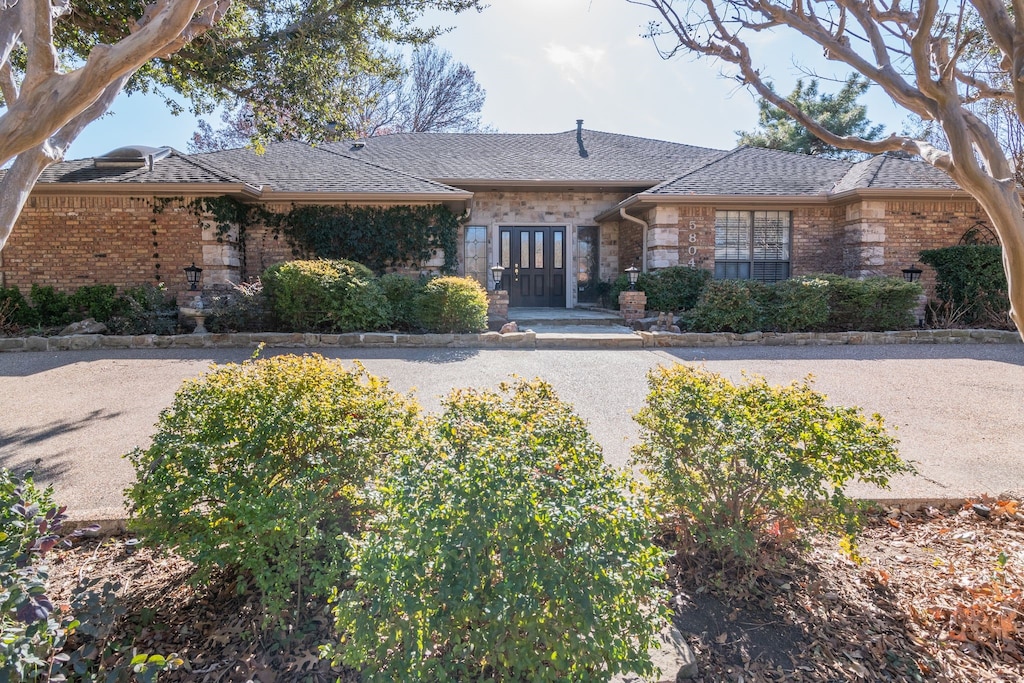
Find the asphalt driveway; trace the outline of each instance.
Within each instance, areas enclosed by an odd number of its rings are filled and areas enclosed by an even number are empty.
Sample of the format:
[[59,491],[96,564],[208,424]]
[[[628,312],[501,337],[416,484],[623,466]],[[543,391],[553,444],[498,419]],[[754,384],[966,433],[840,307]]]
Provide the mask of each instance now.
[[[1024,345],[920,345],[900,346],[747,347],[730,349],[584,350],[370,349],[319,351],[347,362],[360,359],[371,373],[388,378],[395,390],[414,391],[426,410],[437,410],[442,396],[455,387],[493,387],[513,375],[544,378],[586,419],[612,465],[625,466],[638,433],[630,416],[641,407],[646,391],[645,373],[654,366],[679,362],[697,362],[737,380],[744,371],[761,374],[777,384],[813,374],[816,385],[832,402],[881,413],[899,437],[903,456],[916,462],[920,475],[898,479],[888,493],[860,487],[855,493],[872,498],[930,500],[999,493],[1024,494]],[[123,513],[122,491],[133,479],[132,467],[121,456],[133,448],[147,445],[160,411],[169,405],[181,380],[202,373],[212,363],[237,362],[250,357],[252,349],[200,349],[0,353],[0,466],[35,470],[37,480],[53,484],[58,498],[75,517],[108,518]]]

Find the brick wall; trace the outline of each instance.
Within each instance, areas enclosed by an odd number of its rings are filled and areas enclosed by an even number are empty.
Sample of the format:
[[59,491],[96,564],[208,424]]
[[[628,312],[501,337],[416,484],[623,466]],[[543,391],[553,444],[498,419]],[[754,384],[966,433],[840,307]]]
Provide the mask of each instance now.
[[171,291],[188,288],[182,269],[195,261],[198,266],[203,263],[203,242],[198,219],[190,210],[172,203],[159,213],[154,212],[152,198],[120,196],[74,196],[41,194],[30,197],[0,257],[0,282],[6,286],[15,286],[27,293],[32,284],[49,285],[68,293],[86,284],[114,284],[120,288],[164,282]]
[[[123,287],[163,281],[172,292],[187,288],[182,268],[194,262],[204,268],[203,284],[256,276],[267,266],[296,257],[286,239],[261,226],[249,226],[243,254],[232,253],[230,240],[219,242],[211,229],[201,230],[200,220],[187,205],[191,198],[171,202],[155,213],[153,197],[39,194],[30,198],[0,258],[0,284],[28,290],[32,284],[49,285],[70,292],[83,285],[101,283]],[[792,274],[861,271],[865,274],[901,275],[900,270],[918,262],[920,250],[954,245],[967,230],[987,218],[974,200],[869,201],[830,206],[792,208]],[[593,192],[481,192],[476,195],[473,212],[466,224],[488,226],[492,245],[497,225],[597,225],[595,217],[626,197],[623,193]],[[715,205],[679,205],[648,211],[643,217],[653,227],[648,251],[663,261],[713,270]],[[641,264],[642,238],[640,226],[629,222],[607,221],[601,225],[600,278],[613,279],[632,263]],[[923,283],[929,289],[934,283],[934,273],[924,266]],[[287,211],[290,204],[267,205],[270,210]]]
[[[880,275],[901,276],[901,270],[917,262],[920,250],[954,245],[967,230],[981,221],[986,221],[984,213],[974,201],[893,201],[873,200],[842,205],[793,207],[791,211],[791,275],[827,272],[854,275]],[[678,263],[713,270],[715,259],[715,205],[677,205],[674,228],[678,230]],[[625,223],[621,240],[621,263],[639,262],[641,236],[637,226]],[[650,210],[643,217],[649,224],[663,230],[670,225],[664,220],[665,214]],[[649,240],[649,264],[653,270],[659,267],[652,255],[663,249]],[[924,266],[926,287],[933,280],[933,274]]]
[[795,208],[792,212],[791,221],[791,275],[796,276],[823,272],[842,273],[843,264],[842,237],[846,212],[843,207],[827,206]]
[[963,234],[979,222],[991,226],[985,213],[974,200],[966,201],[891,201],[886,203],[886,222],[887,230],[884,248],[887,275],[900,275],[900,270],[915,264],[924,270],[921,281],[923,286],[930,291],[935,282],[934,270],[918,261],[920,251],[954,245],[958,243]]

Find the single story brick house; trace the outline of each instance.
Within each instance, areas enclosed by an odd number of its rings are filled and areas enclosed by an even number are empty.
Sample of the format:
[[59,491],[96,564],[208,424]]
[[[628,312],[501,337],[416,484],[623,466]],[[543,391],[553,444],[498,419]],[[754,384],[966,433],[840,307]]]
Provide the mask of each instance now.
[[[749,147],[721,150],[588,130],[578,121],[576,129],[554,134],[488,134],[410,133],[312,146],[298,142],[272,143],[261,156],[247,149],[188,155],[166,148],[123,148],[103,157],[58,163],[44,172],[0,258],[0,284],[26,289],[34,283],[72,290],[84,284],[105,283],[128,286],[163,280],[172,291],[186,288],[181,269],[193,263],[203,268],[204,285],[238,282],[292,256],[290,246],[261,226],[248,226],[243,242],[182,208],[190,199],[224,196],[277,211],[301,204],[395,205],[445,205],[462,217],[458,241],[458,271],[488,283],[490,265],[502,263],[512,306],[571,307],[596,302],[596,286],[634,264],[645,272],[679,264],[711,270],[716,276],[771,281],[818,271],[851,276],[894,275],[915,264],[920,250],[956,244],[968,231],[987,228],[985,215],[977,203],[940,172],[920,161],[882,155],[857,163]],[[932,284],[929,269],[925,268],[924,285]],[[435,270],[440,260],[420,265]]]

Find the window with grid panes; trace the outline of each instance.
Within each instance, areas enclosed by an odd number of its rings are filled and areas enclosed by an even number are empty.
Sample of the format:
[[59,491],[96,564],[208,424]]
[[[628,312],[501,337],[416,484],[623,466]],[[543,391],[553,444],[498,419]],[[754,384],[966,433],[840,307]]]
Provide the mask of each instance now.
[[768,283],[788,279],[790,271],[791,212],[785,211],[744,211],[722,210],[716,212],[716,226],[715,277],[719,279],[750,279]]

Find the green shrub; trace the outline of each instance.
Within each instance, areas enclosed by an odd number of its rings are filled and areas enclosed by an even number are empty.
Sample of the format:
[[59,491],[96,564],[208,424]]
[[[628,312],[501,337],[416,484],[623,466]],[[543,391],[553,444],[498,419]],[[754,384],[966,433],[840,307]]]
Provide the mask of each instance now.
[[664,557],[651,543],[653,529],[646,508],[627,492],[627,476],[609,469],[581,419],[542,382],[519,382],[501,393],[466,391],[452,393],[432,429],[433,436],[406,453],[379,488],[381,513],[354,551],[352,588],[341,592],[335,610],[342,641],[335,657],[362,669],[370,681],[605,681],[621,671],[650,672],[647,649],[658,626],[658,580]]
[[[647,310],[653,312],[669,312],[689,310],[695,306],[703,288],[711,279],[711,274],[706,270],[681,266],[674,266],[647,273],[642,273],[637,280],[637,289],[644,292],[647,297]],[[613,305],[617,305],[619,293],[628,290],[628,279],[623,273],[613,282],[611,294]]]
[[38,324],[38,317],[36,311],[32,309],[28,302],[17,287],[0,287],[0,310],[5,320],[4,327],[13,326],[30,326]]
[[227,566],[243,570],[262,593],[269,614],[277,614],[292,597],[300,608],[306,593],[324,596],[328,586],[335,585],[346,558],[343,546],[334,540],[360,517],[359,493],[367,478],[376,473],[398,443],[405,440],[414,427],[416,406],[358,367],[350,372],[338,362],[314,356],[282,356],[217,367],[204,377],[186,381],[176,394],[172,406],[161,414],[151,447],[127,454],[136,470],[137,482],[125,492],[132,505],[133,526],[150,541],[172,548],[198,565],[198,579],[207,576],[213,568]]
[[824,329],[829,319],[828,290],[828,281],[816,278],[794,278],[769,285],[764,291],[763,310],[763,331],[787,332],[814,331]]
[[695,306],[702,290],[711,279],[711,273],[705,270],[683,266],[675,266],[655,271],[646,275],[642,288],[647,296],[647,309],[653,311],[681,311],[691,309]]
[[272,312],[287,329],[294,331],[346,332],[375,330],[387,325],[390,315],[388,304],[372,271],[358,263],[342,260],[308,260],[286,262],[269,267],[261,278]]
[[1008,317],[1009,303],[1001,248],[997,245],[961,245],[939,249],[921,251],[920,260],[936,269],[936,295],[945,307],[956,312],[960,323],[966,325],[982,325],[1005,326]]
[[417,299],[423,290],[423,285],[419,280],[397,274],[385,274],[379,280],[382,291],[389,304],[391,315],[391,326],[401,330],[412,330],[418,328]]
[[69,296],[56,290],[51,286],[41,286],[33,284],[30,291],[32,306],[35,311],[38,324],[46,327],[67,325],[71,321]]
[[695,308],[683,320],[689,329],[700,332],[725,332],[744,333],[761,330],[762,326],[762,305],[761,300],[764,296],[764,285],[756,282],[743,280],[712,280],[702,290]]
[[120,314],[125,304],[117,295],[117,291],[115,285],[89,285],[78,288],[68,299],[68,305],[70,316],[77,320],[92,318],[97,321],[105,323],[113,317]]
[[913,311],[917,305],[917,298],[922,292],[920,284],[907,282],[901,278],[883,277],[873,277],[860,280],[829,274],[820,274],[812,277],[828,282],[827,288],[830,314],[826,328],[833,331],[881,331],[905,329],[915,325]]
[[429,332],[444,333],[478,332],[487,329],[487,294],[474,278],[447,276],[434,279],[426,283],[421,294],[416,300],[420,325]]
[[162,283],[158,285],[144,285],[126,289],[120,300],[119,308],[120,314],[112,317],[106,323],[110,330],[118,334],[172,334],[176,332],[177,326],[178,309],[174,301],[170,300],[166,287]]
[[641,429],[641,444],[634,448],[634,462],[649,479],[653,493],[665,513],[678,518],[684,544],[702,544],[723,555],[751,560],[760,540],[787,536],[793,529],[808,525],[852,535],[856,528],[856,515],[843,489],[852,479],[886,487],[890,476],[912,471],[911,467],[898,458],[895,439],[886,433],[881,416],[864,417],[856,408],[832,407],[806,381],[785,386],[770,386],[762,377],[749,378],[741,386],[703,369],[678,365],[654,370],[648,376],[650,390],[644,407],[635,418]]

